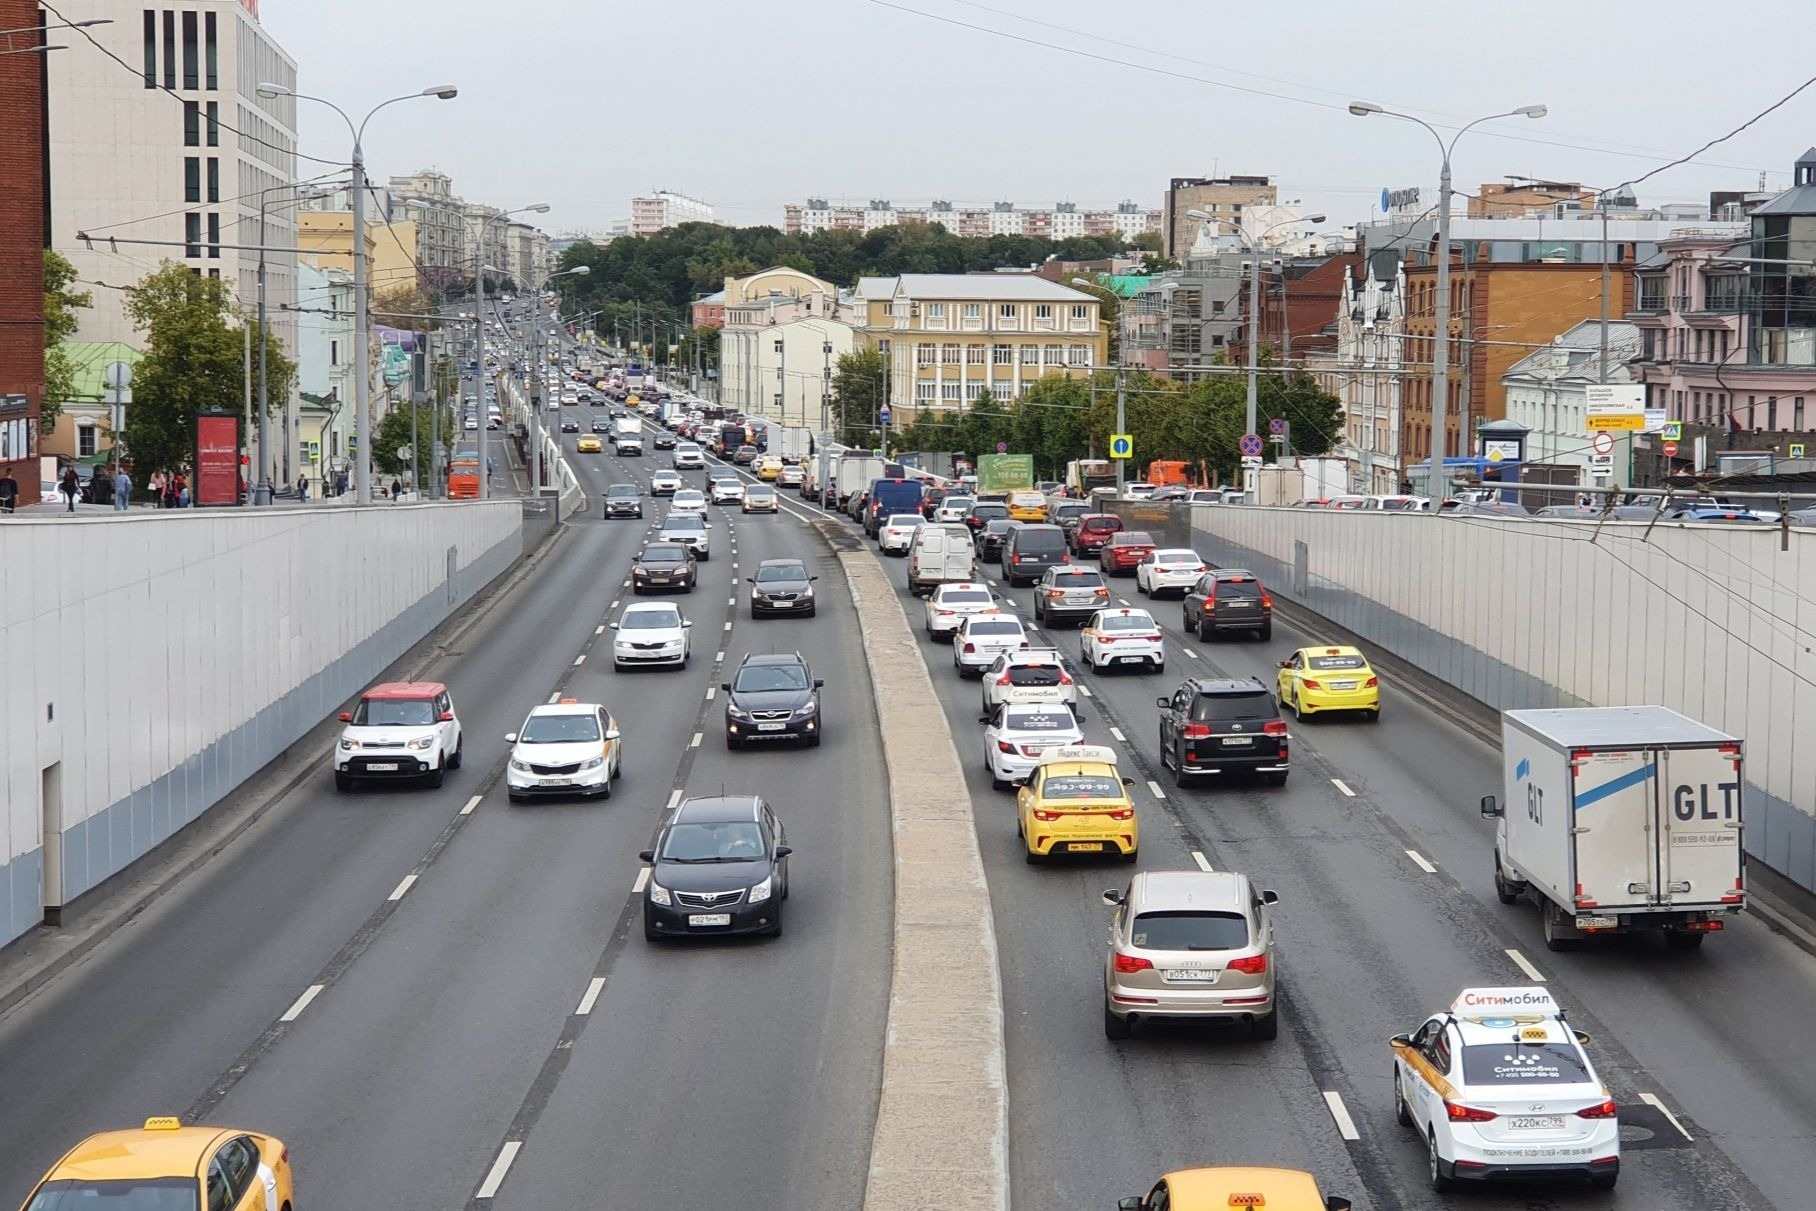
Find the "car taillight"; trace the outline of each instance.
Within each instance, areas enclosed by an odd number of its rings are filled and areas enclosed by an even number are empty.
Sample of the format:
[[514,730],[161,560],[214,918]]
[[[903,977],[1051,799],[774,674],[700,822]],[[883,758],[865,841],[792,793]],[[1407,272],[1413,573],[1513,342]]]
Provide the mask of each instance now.
[[973,654],[977,651],[975,644],[971,642],[966,642],[963,646],[962,651],[969,654]]
[[1094,590],[1094,596],[1106,599],[1109,597],[1109,592],[1107,588],[1100,587]]
[[1366,688],[1378,687],[1378,678],[1371,676],[1366,680],[1365,685]]
[[1103,644],[1107,644],[1115,642],[1116,638],[1115,636],[1107,635],[1099,635],[1096,641]]
[[1226,964],[1226,970],[1252,975],[1264,974],[1267,970],[1268,960],[1265,954],[1248,956],[1232,960]]
[[1129,820],[1134,818],[1134,811],[1132,808],[1116,809],[1108,813],[1113,820]]
[[1183,739],[1202,739],[1209,738],[1212,733],[1210,726],[1204,723],[1188,723],[1183,727],[1182,734]]
[[1012,684],[1011,674],[1006,671],[997,678],[995,683],[1000,686],[1008,686]]
[[1304,679],[1302,682],[1303,687],[1316,690],[1322,688],[1321,683],[1314,679]]
[[1272,604],[1272,599],[1270,594],[1263,590],[1261,593],[1261,602],[1264,608],[1271,610]]
[[1487,1122],[1495,1120],[1498,1116],[1495,1112],[1479,1109],[1446,1100],[1444,1104],[1448,1119],[1453,1122]]
[[1282,720],[1272,720],[1264,723],[1263,734],[1281,736],[1287,735],[1287,724]]
[[1610,1099],[1593,1106],[1584,1108],[1576,1112],[1577,1116],[1586,1119],[1608,1119],[1617,1117],[1617,1110],[1616,1103]]
[[1153,970],[1153,964],[1147,958],[1116,952],[1113,958],[1113,969],[1120,974],[1131,974],[1144,970]]
[[1037,821],[1046,822],[1051,822],[1059,820],[1063,816],[1061,812],[1042,809],[1037,809],[1032,813]]
[[1069,685],[1073,684],[1073,680],[1067,672],[1062,668],[1059,672],[1059,684],[1064,685]]
[[1046,590],[1046,595],[1050,598],[1062,598],[1064,595],[1064,591],[1056,588]]
[[1016,751],[1016,746],[1008,742],[999,740],[997,746],[1000,752],[1013,755]]
[[936,617],[950,617],[954,615],[955,611],[940,609],[936,609]]

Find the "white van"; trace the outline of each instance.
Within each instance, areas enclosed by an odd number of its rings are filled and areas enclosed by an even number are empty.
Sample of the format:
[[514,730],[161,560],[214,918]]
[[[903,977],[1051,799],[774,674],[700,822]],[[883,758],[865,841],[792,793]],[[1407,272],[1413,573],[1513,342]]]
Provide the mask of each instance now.
[[910,591],[917,596],[923,596],[942,583],[975,581],[975,550],[970,531],[963,525],[935,524],[919,526],[908,553],[907,562],[907,578]]

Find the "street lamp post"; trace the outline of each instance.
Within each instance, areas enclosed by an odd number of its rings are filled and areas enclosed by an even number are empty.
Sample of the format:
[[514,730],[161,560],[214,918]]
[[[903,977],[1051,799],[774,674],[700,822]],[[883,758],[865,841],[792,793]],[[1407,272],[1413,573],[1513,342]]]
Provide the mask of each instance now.
[[[563,276],[584,276],[590,274],[590,266],[582,264],[568,269],[548,274],[531,290],[534,324],[532,335],[536,351],[535,372],[546,383],[546,341],[542,334],[545,309],[542,302],[542,293],[555,278]],[[538,399],[532,396],[532,412],[530,483],[532,494],[540,497],[542,472],[542,422]]]
[[372,108],[356,126],[348,113],[326,99],[299,93],[285,86],[261,82],[256,89],[259,96],[267,99],[285,95],[324,104],[343,118],[353,139],[351,170],[352,252],[354,275],[355,367],[356,505],[370,505],[370,427],[369,404],[371,368],[368,307],[368,265],[364,247],[366,182],[363,147],[364,127],[379,110],[396,103],[428,96],[447,101],[459,93],[453,85],[432,86],[417,93],[392,98]]
[[[474,327],[475,337],[474,372],[476,390],[485,382],[485,272],[494,268],[484,264],[485,230],[495,220],[522,213],[547,213],[549,205],[540,203],[497,213],[483,218],[476,233],[475,248],[476,281],[475,288]],[[490,499],[490,476],[488,430],[483,423],[479,428],[478,461],[480,485],[478,499]]]
[[1426,494],[1432,502],[1430,511],[1436,516],[1447,486],[1443,468],[1447,450],[1447,419],[1449,372],[1450,259],[1450,208],[1452,189],[1451,156],[1460,137],[1477,124],[1499,118],[1521,116],[1537,120],[1547,114],[1546,105],[1529,105],[1475,119],[1458,128],[1448,144],[1432,125],[1412,115],[1386,110],[1376,103],[1356,101],[1348,104],[1350,114],[1361,117],[1377,114],[1415,123],[1433,136],[1441,149],[1441,167],[1438,210],[1438,244],[1436,264],[1436,307],[1431,386],[1432,426],[1428,452]]

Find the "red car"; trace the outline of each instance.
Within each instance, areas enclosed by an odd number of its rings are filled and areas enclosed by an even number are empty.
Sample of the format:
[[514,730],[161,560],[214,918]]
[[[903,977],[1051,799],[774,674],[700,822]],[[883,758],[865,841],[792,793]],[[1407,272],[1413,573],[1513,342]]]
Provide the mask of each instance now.
[[1132,575],[1136,567],[1149,554],[1155,550],[1156,544],[1147,532],[1137,531],[1119,531],[1109,536],[1100,549],[1100,564],[1107,575]]
[[1087,514],[1080,519],[1078,525],[1071,530],[1072,545],[1075,552],[1082,554],[1099,550],[1112,535],[1122,530],[1122,520],[1114,514]]

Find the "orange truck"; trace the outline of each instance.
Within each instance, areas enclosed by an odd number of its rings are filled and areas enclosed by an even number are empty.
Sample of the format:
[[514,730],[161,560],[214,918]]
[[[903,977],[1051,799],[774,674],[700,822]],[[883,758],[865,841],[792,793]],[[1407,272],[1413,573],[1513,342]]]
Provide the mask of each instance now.
[[448,495],[450,499],[478,499],[480,492],[480,469],[476,458],[464,459],[457,457],[450,465],[448,475]]
[[1182,460],[1156,460],[1148,464],[1146,472],[1146,481],[1160,487],[1193,484],[1197,482],[1197,477],[1194,473],[1193,465]]

